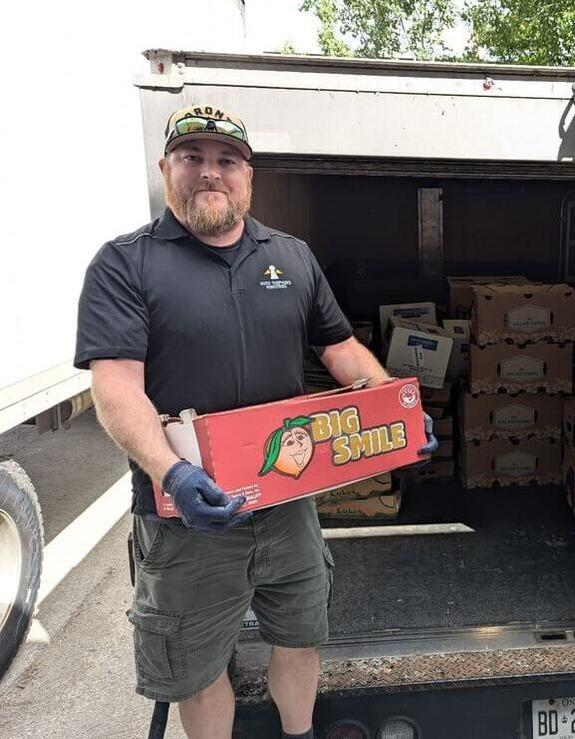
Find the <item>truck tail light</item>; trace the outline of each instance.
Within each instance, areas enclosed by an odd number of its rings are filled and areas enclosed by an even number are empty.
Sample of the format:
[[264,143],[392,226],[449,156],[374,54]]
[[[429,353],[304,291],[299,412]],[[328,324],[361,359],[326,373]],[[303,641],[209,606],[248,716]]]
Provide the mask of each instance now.
[[325,739],[369,739],[369,734],[366,728],[361,724],[352,720],[342,720],[331,726],[325,735]]
[[400,718],[390,718],[384,722],[377,735],[377,739],[420,739],[421,735],[414,725],[408,719]]

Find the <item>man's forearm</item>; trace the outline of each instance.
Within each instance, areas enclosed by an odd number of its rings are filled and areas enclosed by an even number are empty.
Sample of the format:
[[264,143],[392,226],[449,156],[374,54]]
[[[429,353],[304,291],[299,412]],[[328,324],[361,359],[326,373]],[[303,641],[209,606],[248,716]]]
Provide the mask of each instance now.
[[375,386],[388,379],[389,375],[374,355],[353,337],[336,345],[325,347],[321,355],[321,360],[333,377],[342,385],[348,385],[359,379],[368,379],[371,387]]
[[167,441],[156,410],[144,391],[128,384],[107,384],[105,388],[94,383],[92,390],[98,418],[103,427],[119,447],[123,449],[151,478],[160,484],[167,470],[180,459],[172,450]]

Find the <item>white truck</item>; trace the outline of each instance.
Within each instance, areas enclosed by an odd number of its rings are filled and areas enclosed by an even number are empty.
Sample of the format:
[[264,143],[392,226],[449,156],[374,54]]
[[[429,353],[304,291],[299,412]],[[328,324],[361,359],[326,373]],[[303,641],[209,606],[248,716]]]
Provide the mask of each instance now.
[[[246,123],[256,153],[253,214],[261,221],[306,239],[316,254],[349,318],[358,320],[375,318],[379,304],[430,300],[445,303],[446,275],[521,275],[548,283],[575,279],[575,69],[561,69],[295,57],[206,54],[151,49],[149,73],[137,78],[142,104],[151,215],[156,218],[163,209],[163,193],[156,163],[162,144],[162,124],[171,109],[208,101],[236,112]],[[465,492],[455,479],[408,489],[399,520],[393,524],[351,528],[332,525],[325,530],[336,562],[330,640],[326,648],[315,724],[322,739],[571,739],[575,736],[575,522],[560,485]],[[245,630],[238,647],[235,681],[239,704],[234,737],[279,736],[278,716],[266,694],[265,668],[268,652],[255,630]]]
[[[379,304],[444,298],[445,275],[520,273],[543,282],[575,279],[575,134],[573,94],[575,70],[519,67],[199,53],[156,50],[147,52],[151,69],[137,78],[143,113],[148,192],[152,218],[163,209],[162,189],[156,165],[165,119],[174,108],[196,101],[214,101],[235,111],[246,121],[256,153],[255,217],[306,239],[315,251],[350,319],[372,319]],[[456,481],[409,489],[398,525],[326,530],[336,561],[336,585],[316,723],[322,739],[511,739],[569,738],[575,736],[574,584],[575,526],[560,487],[463,492]],[[103,241],[147,220],[141,135],[127,71],[135,68],[135,53],[129,6],[120,22],[107,28],[111,53],[103,59],[99,34],[77,40],[72,48],[42,41],[35,57],[50,60],[51,77],[30,96],[21,71],[8,79],[3,93],[13,112],[1,121],[4,171],[11,175],[2,180],[4,243],[11,249],[3,274],[4,347],[10,347],[0,369],[0,433],[34,417],[52,428],[71,412],[70,398],[77,412],[87,402],[88,377],[71,369],[76,300],[87,261]],[[40,570],[41,524],[31,484],[15,459],[0,461],[0,673],[6,668],[25,634],[33,611]],[[239,702],[235,737],[273,736],[279,721],[265,694],[266,649],[250,629],[240,639],[235,680]],[[130,9],[148,20],[147,38],[157,35],[157,16],[135,2]],[[48,4],[34,18],[40,30],[54,23]],[[32,131],[40,118],[42,135],[20,138],[18,124]]]

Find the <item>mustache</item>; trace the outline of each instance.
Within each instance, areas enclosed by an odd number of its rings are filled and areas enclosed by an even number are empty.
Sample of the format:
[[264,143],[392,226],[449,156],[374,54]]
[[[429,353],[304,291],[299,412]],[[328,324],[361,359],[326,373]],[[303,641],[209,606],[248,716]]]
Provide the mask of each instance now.
[[193,189],[192,196],[199,192],[217,192],[228,195],[230,193],[226,190],[220,189],[214,185],[207,185],[198,187]]

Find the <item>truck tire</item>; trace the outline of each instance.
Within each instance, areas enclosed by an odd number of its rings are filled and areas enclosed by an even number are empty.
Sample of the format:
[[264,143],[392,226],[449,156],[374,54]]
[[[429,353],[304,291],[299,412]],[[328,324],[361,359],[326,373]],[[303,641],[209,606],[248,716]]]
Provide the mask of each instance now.
[[0,668],[0,678],[4,675],[28,633],[33,615],[40,581],[42,561],[43,529],[39,504],[32,482],[21,467],[12,460],[0,462]]

